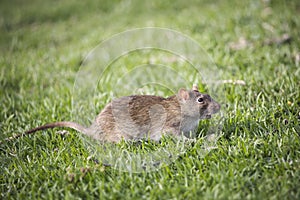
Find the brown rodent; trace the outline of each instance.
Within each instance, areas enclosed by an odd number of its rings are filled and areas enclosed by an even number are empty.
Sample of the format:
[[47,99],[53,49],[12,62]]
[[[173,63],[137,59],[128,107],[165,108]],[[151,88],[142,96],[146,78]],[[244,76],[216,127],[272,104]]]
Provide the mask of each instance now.
[[[114,142],[118,142],[123,139],[126,140],[137,140],[145,138],[149,138],[158,142],[163,134],[171,134],[176,136],[187,135],[196,130],[201,119],[206,119],[211,118],[211,115],[217,113],[220,109],[220,105],[207,94],[201,94],[198,90],[197,86],[194,85],[191,90],[180,89],[176,95],[166,98],[150,95],[135,95],[118,98],[109,103],[96,118],[93,124],[87,128],[74,122],[56,122],[37,127],[26,132],[25,135],[50,128],[61,127],[69,127],[85,134],[96,140]],[[9,140],[22,136],[17,134],[17,136],[6,139]]]

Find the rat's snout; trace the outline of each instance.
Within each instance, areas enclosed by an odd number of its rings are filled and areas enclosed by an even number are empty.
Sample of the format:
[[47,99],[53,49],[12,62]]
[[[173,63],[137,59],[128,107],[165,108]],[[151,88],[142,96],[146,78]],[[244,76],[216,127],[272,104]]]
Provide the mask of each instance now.
[[211,104],[211,114],[214,114],[220,111],[221,107],[221,105],[217,102],[212,99]]
[[219,103],[215,102],[216,106],[215,105],[216,109],[216,112],[219,112],[221,108],[221,105]]
[[205,100],[206,100],[204,104],[200,107],[199,114],[200,114],[200,118],[205,119],[209,119],[211,118],[213,114],[215,114],[219,112],[221,108],[221,105],[208,95],[207,94],[203,94]]

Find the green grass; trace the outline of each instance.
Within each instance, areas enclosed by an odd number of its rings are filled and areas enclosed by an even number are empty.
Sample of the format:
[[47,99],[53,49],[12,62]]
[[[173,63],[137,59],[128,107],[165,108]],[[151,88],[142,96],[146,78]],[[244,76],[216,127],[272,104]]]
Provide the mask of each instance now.
[[[139,1],[83,1],[31,1],[3,0],[0,4],[0,140],[48,122],[71,119],[73,85],[81,62],[88,52],[102,41],[119,32],[134,28],[150,26],[171,28],[179,31],[195,39],[213,59],[222,74],[222,79],[245,80],[246,86],[228,84],[224,85],[223,93],[216,98],[222,102],[225,115],[221,136],[218,140],[215,148],[203,157],[199,156],[197,148],[201,148],[201,139],[171,164],[156,171],[137,173],[121,172],[110,167],[103,166],[91,158],[80,137],[80,133],[73,131],[64,136],[57,134],[57,130],[50,130],[10,142],[4,142],[0,147],[0,199],[58,199],[118,198],[133,199],[149,198],[154,199],[300,199],[300,193],[300,86],[300,65],[299,60],[300,48],[300,5],[298,1],[188,1],[151,1],[143,3]],[[109,77],[100,83],[106,89],[103,101],[94,103],[100,110],[110,99],[111,83],[114,79]],[[287,32],[292,38],[289,43],[268,45],[261,45],[267,39],[279,37]],[[130,66],[150,58],[146,53],[144,57],[132,55],[129,60],[123,58],[114,64],[122,66],[122,61]],[[254,44],[239,50],[230,49],[230,44],[237,41],[242,37]],[[156,148],[160,145],[144,142],[140,147]],[[120,148],[140,150],[128,144],[121,143]],[[162,95],[158,91],[150,89],[145,92]],[[154,53],[151,58],[156,58],[159,54]],[[162,90],[163,94],[169,95],[168,91]]]

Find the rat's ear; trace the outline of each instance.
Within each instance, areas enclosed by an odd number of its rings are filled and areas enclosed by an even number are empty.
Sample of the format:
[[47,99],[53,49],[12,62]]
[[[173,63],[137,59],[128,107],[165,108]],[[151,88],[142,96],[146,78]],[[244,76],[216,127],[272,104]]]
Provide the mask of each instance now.
[[189,91],[188,91],[185,89],[180,89],[177,95],[177,96],[180,100],[184,100],[185,101],[189,99],[190,95],[189,96]]
[[193,84],[192,90],[197,91],[198,91],[198,86],[195,84]]

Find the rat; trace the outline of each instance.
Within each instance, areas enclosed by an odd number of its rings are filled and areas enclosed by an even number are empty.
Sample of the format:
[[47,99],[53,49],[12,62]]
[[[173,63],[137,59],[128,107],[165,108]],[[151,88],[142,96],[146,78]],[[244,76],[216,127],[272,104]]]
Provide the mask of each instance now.
[[[148,138],[155,141],[159,141],[163,134],[169,134],[175,136],[183,136],[187,137],[192,133],[196,131],[200,120],[203,119],[209,119],[211,116],[219,111],[221,106],[207,94],[200,93],[197,86],[194,84],[192,90],[180,89],[177,94],[167,98],[151,95],[138,95],[126,96],[115,99],[105,106],[103,110],[98,114],[90,127],[85,127],[77,123],[65,121],[51,123],[34,128],[25,132],[25,136],[46,129],[58,127],[72,128],[96,140],[111,142],[118,142],[122,140],[138,140]],[[22,134],[6,139],[7,140],[11,140],[22,136]]]

